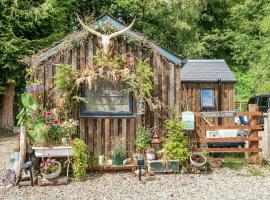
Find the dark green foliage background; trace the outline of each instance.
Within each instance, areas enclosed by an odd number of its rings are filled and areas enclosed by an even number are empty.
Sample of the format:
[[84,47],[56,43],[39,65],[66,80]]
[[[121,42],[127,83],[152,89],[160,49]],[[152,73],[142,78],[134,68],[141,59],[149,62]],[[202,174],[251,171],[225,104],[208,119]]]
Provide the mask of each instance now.
[[18,94],[24,87],[24,77],[26,65],[19,61],[26,56],[33,54],[59,40],[78,26],[75,16],[77,12],[80,16],[91,15],[95,17],[107,11],[116,16],[121,10],[125,22],[129,23],[136,16],[135,28],[164,46],[184,57],[191,59],[212,58],[225,59],[238,78],[237,91],[237,100],[247,100],[250,95],[270,91],[270,55],[270,0],[153,0],[39,0],[0,0],[0,93],[4,93],[4,84],[16,82]]

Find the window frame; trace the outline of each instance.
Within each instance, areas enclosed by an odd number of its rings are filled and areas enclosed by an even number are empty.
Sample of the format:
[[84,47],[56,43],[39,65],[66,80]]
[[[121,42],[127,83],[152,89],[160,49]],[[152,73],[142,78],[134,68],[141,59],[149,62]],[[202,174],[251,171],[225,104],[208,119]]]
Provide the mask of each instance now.
[[[86,108],[86,103],[84,102],[80,102],[80,117],[98,118],[103,117],[113,117],[120,118],[118,117],[125,118],[133,117],[133,110],[134,112],[133,104],[134,100],[133,99],[133,92],[131,91],[129,91],[128,97],[128,101],[129,111],[124,112],[120,111],[87,111]],[[85,95],[87,86],[84,84],[81,90],[81,95],[82,97],[86,97]]]
[[[258,99],[258,103],[256,104],[260,107],[264,107],[262,108],[268,107],[270,99],[269,96],[260,96]],[[261,103],[262,98],[267,98],[266,103],[265,101],[266,105],[262,106],[264,105],[260,105]]]
[[[200,91],[200,107],[203,108],[215,108],[215,89],[213,88],[201,88]],[[202,94],[203,90],[209,90],[213,91],[212,106],[203,106],[203,95]]]

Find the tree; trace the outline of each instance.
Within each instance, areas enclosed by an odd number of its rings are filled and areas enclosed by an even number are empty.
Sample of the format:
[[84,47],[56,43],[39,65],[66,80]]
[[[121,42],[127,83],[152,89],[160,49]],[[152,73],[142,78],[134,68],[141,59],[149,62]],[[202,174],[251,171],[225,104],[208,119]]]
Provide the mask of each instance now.
[[26,1],[22,0],[12,1],[14,0],[0,0],[0,31],[0,94],[0,125],[11,130],[14,124],[13,117],[13,107],[15,91],[16,89],[19,93],[24,86],[24,80],[26,65],[22,63],[22,59],[27,55],[31,55],[38,50],[46,47],[54,41],[58,40],[64,36],[70,29],[71,25],[70,20],[70,12],[73,8],[74,0],[61,1],[53,0],[40,1],[30,0]]

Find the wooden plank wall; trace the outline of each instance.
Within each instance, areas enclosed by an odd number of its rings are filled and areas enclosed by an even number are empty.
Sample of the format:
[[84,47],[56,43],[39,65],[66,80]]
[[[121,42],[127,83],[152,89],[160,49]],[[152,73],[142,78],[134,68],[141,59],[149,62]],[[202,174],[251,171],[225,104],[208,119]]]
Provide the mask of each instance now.
[[[218,109],[218,84],[216,83],[182,83],[181,87],[181,112],[189,110],[189,111],[200,112],[217,111]],[[222,103],[221,108],[222,106],[222,111],[234,111],[235,91],[235,87],[233,83],[222,83],[222,89],[221,87],[222,93]],[[201,89],[204,88],[214,89],[215,97],[215,107],[213,108],[207,108],[202,109],[200,106],[200,89]],[[234,125],[234,119],[232,118],[222,118],[222,124],[225,125]],[[207,120],[216,125],[217,125],[218,121],[217,118],[207,118]],[[197,125],[206,125],[205,121],[201,120],[200,119]]]
[[[79,133],[80,138],[84,139],[88,145],[88,153],[97,155],[106,154],[110,152],[112,145],[112,140],[114,136],[122,137],[125,143],[127,153],[131,153],[135,151],[135,139],[136,129],[138,125],[143,125],[152,128],[157,134],[165,134],[164,120],[173,116],[172,112],[180,113],[180,90],[181,86],[180,75],[180,66],[176,65],[172,63],[155,51],[145,51],[143,48],[139,49],[134,49],[125,41],[121,38],[114,39],[114,49],[116,52],[126,54],[129,65],[131,65],[135,69],[139,59],[147,59],[154,71],[154,79],[153,77],[154,90],[153,95],[159,99],[165,104],[167,108],[162,110],[161,116],[157,116],[147,108],[145,116],[136,116],[136,103],[134,103],[134,116],[127,118],[114,118],[110,117],[94,118],[88,117],[80,118],[78,109],[73,115],[74,118],[79,119],[80,128]],[[86,43],[72,49],[56,54],[47,61],[41,64],[41,68],[46,69],[44,83],[48,91],[50,87],[47,87],[49,83],[53,83],[53,77],[57,69],[57,64],[61,63],[70,64],[74,70],[79,70],[84,68],[88,64],[93,63],[92,55],[95,55],[100,50],[100,40],[95,36],[90,36]],[[41,73],[39,78],[43,80],[45,73]]]

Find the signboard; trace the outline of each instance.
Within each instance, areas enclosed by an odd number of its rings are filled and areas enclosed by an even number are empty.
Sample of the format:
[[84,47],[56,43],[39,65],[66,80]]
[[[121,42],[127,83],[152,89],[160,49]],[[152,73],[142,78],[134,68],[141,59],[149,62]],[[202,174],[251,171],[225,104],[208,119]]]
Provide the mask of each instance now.
[[232,111],[224,111],[220,112],[202,112],[201,111],[200,116],[205,118],[208,117],[232,117],[236,116],[236,112]]
[[194,130],[195,119],[194,114],[193,112],[185,111],[187,112],[182,112],[182,117],[183,129],[186,130]]

